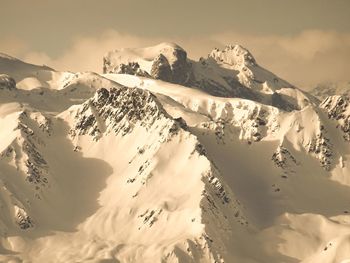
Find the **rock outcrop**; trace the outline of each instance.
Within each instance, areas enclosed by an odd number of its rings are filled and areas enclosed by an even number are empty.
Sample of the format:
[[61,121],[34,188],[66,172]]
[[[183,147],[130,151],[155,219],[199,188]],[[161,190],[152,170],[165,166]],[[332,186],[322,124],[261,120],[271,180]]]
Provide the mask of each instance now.
[[190,85],[193,77],[191,63],[187,57],[187,53],[180,46],[170,43],[163,43],[154,47],[137,49],[128,49],[116,50],[108,53],[103,60],[103,73],[118,73],[142,76],[151,77],[165,81],[183,85]]
[[150,77],[150,75],[145,71],[141,69],[139,64],[136,62],[130,62],[126,64],[122,64],[124,63],[117,65],[112,71],[107,69],[108,62],[106,61],[105,60],[103,71],[105,74],[108,73],[125,74],[134,75],[146,77]]
[[151,72],[151,76],[156,79],[164,80],[165,81],[172,82],[173,78],[173,76],[171,68],[169,63],[167,59],[164,55],[160,54],[154,59],[152,66]]
[[0,90],[15,90],[16,88],[16,82],[13,78],[8,75],[4,74],[0,74]]
[[342,130],[344,134],[343,136],[345,140],[350,141],[350,97],[344,96],[331,96],[327,98],[321,103],[320,107],[326,110],[329,118],[334,120],[338,122],[338,126],[336,126]]

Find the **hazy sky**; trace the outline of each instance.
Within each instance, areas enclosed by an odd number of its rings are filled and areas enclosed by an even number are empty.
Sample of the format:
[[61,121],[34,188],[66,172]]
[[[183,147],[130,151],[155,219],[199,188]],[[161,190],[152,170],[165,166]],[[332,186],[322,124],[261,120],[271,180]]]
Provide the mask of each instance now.
[[0,51],[26,60],[33,63],[46,64],[59,69],[101,71],[102,56],[109,50],[126,46],[142,46],[156,44],[161,41],[177,42],[187,50],[190,57],[206,56],[210,49],[232,43],[242,44],[251,50],[259,63],[284,78],[302,87],[306,87],[322,81],[350,81],[350,0],[196,0],[102,0],[98,1],[86,0],[0,0],[1,5],[0,28],[1,39],[0,44]]

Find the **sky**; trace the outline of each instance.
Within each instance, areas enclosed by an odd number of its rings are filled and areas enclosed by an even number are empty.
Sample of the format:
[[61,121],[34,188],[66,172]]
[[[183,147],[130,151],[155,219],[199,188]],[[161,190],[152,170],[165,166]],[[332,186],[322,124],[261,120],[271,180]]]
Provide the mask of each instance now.
[[241,44],[250,50],[259,64],[292,83],[304,89],[309,89],[319,83],[331,81],[336,82],[350,81],[350,0],[175,0],[95,0],[0,0],[1,5],[0,28],[0,51],[35,64],[45,64],[59,70],[102,72],[102,57],[107,51],[124,47],[139,47],[153,45],[163,42],[174,42],[186,49],[189,57],[196,59],[201,56],[205,57],[215,47],[221,48],[227,44]]

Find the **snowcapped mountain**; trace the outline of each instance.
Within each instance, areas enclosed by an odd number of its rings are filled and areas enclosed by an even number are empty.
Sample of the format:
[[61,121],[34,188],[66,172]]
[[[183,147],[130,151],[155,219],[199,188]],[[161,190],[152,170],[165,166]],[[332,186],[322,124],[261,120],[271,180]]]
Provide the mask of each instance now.
[[323,100],[330,96],[337,95],[341,95],[350,96],[350,82],[340,82],[336,83],[323,83],[318,85],[311,90],[310,93],[321,100]]
[[208,57],[195,61],[189,59],[185,50],[175,44],[163,43],[154,47],[111,51],[104,57],[103,74],[59,72],[45,66],[35,66],[4,55],[0,58],[0,262],[239,262],[248,263],[287,262],[345,262],[350,259],[350,204],[350,158],[349,138],[350,102],[347,96],[330,96],[321,103],[313,96],[299,89],[259,66],[249,51],[238,45],[228,46],[223,50],[214,49]]
[[266,104],[270,104],[285,110],[301,109],[306,105],[315,101],[311,96],[303,92],[287,82],[281,79],[272,73],[260,67],[248,50],[238,45],[228,45],[224,50],[214,49],[208,56],[208,58],[202,58],[198,61],[194,61],[187,58],[187,53],[180,47],[171,43],[163,43],[153,47],[133,49],[125,49],[109,52],[104,58],[103,73],[125,73],[145,77],[150,77],[161,80],[190,87],[194,87],[215,96],[228,97],[238,97],[252,100]]

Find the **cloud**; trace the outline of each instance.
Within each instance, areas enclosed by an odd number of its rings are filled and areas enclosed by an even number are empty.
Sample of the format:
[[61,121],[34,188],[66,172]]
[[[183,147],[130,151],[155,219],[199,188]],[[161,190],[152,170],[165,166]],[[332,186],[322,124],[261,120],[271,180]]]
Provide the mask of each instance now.
[[[45,64],[59,70],[84,71],[91,71],[102,72],[102,57],[108,51],[125,47],[140,47],[154,45],[164,41],[176,42],[185,48],[191,58],[205,57],[215,47],[222,47],[226,44],[241,44],[249,49],[260,64],[281,77],[298,86],[306,89],[319,83],[329,81],[350,81],[350,34],[328,31],[312,30],[304,31],[298,34],[289,36],[273,35],[256,35],[228,32],[204,37],[180,38],[166,39],[161,37],[151,38],[125,34],[112,30],[108,30],[96,36],[82,36],[73,40],[73,44],[58,57],[53,58],[42,52],[31,52],[24,46],[12,49],[21,51],[14,54],[27,61],[37,64]],[[0,44],[0,48],[4,49],[4,44]],[[7,45],[11,48],[11,40]]]
[[57,58],[52,58],[46,54],[41,52],[29,52],[22,57],[24,60],[39,64],[46,64],[54,68],[59,70],[82,71],[92,71],[101,72],[102,68],[102,59],[106,52],[116,49],[126,47],[141,47],[144,45],[150,45],[154,44],[156,40],[152,41],[151,40],[134,36],[122,34],[112,30],[107,30],[98,36],[78,37],[72,41],[74,43]]
[[23,56],[27,51],[28,53],[29,48],[20,38],[14,37],[10,36],[12,37],[3,38],[1,39],[0,44],[0,51],[12,56],[17,57]]
[[[158,44],[161,42],[170,41],[179,44],[188,50],[189,56],[196,59],[203,55],[207,54],[215,45],[220,44],[217,42],[208,38],[186,38],[188,39],[175,38],[170,40],[166,38],[156,37],[142,37],[131,35],[123,34],[113,30],[108,30],[97,36],[77,37],[79,38],[74,39],[73,44],[58,57],[54,59],[43,52],[28,52],[20,56],[20,58],[28,62],[36,64],[43,64],[48,65],[58,70],[83,71],[89,71],[102,72],[102,57],[109,51],[129,47],[144,47]],[[197,45],[201,48],[196,48]]]

